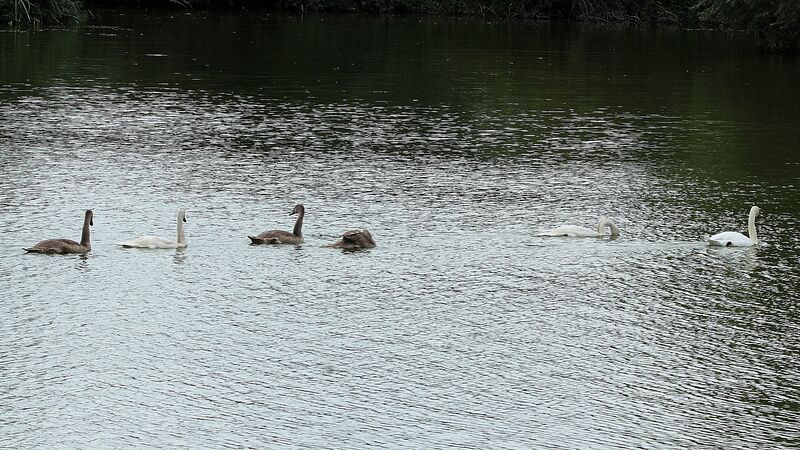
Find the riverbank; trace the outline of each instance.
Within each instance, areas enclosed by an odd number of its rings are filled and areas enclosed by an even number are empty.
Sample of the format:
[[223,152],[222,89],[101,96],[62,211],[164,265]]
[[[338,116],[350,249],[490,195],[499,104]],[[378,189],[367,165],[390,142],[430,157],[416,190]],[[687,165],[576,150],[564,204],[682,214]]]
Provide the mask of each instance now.
[[800,2],[791,1],[732,3],[725,0],[404,0],[274,0],[265,3],[252,0],[144,0],[134,3],[117,0],[36,0],[0,0],[0,22],[12,28],[36,28],[47,25],[77,23],[92,9],[112,7],[241,10],[244,14],[265,9],[301,12],[365,12],[385,14],[411,14],[457,16],[473,16],[491,18],[515,18],[539,20],[564,20],[588,22],[676,24],[694,27],[699,24],[723,30],[747,32],[752,35],[756,44],[767,50],[796,52],[800,47]]

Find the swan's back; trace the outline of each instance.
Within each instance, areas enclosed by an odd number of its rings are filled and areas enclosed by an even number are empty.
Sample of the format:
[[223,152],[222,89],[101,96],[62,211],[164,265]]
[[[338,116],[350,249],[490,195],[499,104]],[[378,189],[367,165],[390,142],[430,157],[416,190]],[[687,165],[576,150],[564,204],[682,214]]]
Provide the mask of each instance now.
[[303,238],[287,231],[279,230],[268,230],[256,236],[248,236],[252,244],[298,244],[303,242]]
[[47,239],[40,242],[29,248],[24,248],[25,251],[29,253],[64,254],[73,253],[80,254],[90,252],[91,247],[82,245],[75,241],[67,239]]
[[556,228],[550,230],[544,233],[541,233],[540,236],[552,236],[559,237],[557,236],[580,237],[597,237],[598,233],[595,231],[585,227],[574,225],[563,225]]
[[362,248],[371,248],[376,246],[375,242],[371,234],[368,230],[364,229],[365,230],[350,230],[342,234],[342,239],[353,243]]
[[713,246],[732,247],[746,247],[753,246],[754,242],[748,237],[740,233],[727,231],[729,232],[724,232],[711,236],[708,240],[709,244]]
[[148,248],[152,249],[161,248],[182,248],[187,246],[186,243],[181,243],[156,236],[143,236],[133,240],[119,243],[117,244],[125,248]]
[[347,249],[365,249],[374,248],[376,245],[375,241],[370,232],[366,229],[361,230],[356,229],[354,230],[349,230],[343,233],[340,239],[332,244],[327,245],[324,247]]

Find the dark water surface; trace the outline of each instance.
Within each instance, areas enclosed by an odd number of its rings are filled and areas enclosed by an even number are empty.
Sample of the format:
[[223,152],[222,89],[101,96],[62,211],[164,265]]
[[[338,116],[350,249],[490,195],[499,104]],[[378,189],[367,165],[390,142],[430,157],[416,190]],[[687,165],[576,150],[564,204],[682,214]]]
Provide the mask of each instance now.
[[[0,447],[411,447],[794,447],[800,444],[800,232],[800,65],[796,59],[758,54],[743,42],[705,31],[635,29],[355,16],[239,16],[99,11],[84,28],[33,33],[0,33],[0,413]],[[89,256],[24,255],[21,249],[45,238],[79,239],[83,209],[95,210]],[[187,250],[140,251],[119,249],[114,243],[148,233],[173,238],[176,211],[187,207]],[[535,234],[563,222],[593,226],[601,214],[614,218],[623,233],[619,239],[541,238]],[[291,229],[295,203],[307,206],[304,246],[252,247],[245,236],[273,228]],[[708,235],[727,230],[746,232],[747,211],[753,203],[762,207],[759,248],[715,249],[704,245]],[[320,247],[354,226],[372,229],[379,247],[354,254]]]

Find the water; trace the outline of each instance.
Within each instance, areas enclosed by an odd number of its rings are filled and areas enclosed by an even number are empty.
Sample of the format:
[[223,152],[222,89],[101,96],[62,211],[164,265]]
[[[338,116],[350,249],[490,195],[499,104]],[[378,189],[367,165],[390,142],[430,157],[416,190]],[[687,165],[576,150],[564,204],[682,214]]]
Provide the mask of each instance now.
[[[800,338],[798,302],[800,69],[795,59],[753,53],[745,43],[705,31],[635,29],[354,16],[214,15],[100,11],[80,30],[0,34],[0,290],[0,447],[263,447],[267,446],[404,447],[793,447],[800,444]],[[85,256],[24,255],[21,249],[45,238],[79,239],[83,210],[93,208],[92,252]],[[764,245],[748,249],[709,249],[704,238],[723,230],[746,231],[747,212],[753,203],[763,208],[758,227]],[[602,214],[613,218],[623,232],[619,239],[539,238],[534,234],[565,222],[593,226]],[[122,250],[114,243],[145,234],[175,237],[175,214],[187,207],[187,250]],[[292,229],[294,204],[306,205],[305,245],[277,247],[250,246],[246,236],[268,229]],[[371,229],[379,247],[354,254],[320,247],[354,226]]]

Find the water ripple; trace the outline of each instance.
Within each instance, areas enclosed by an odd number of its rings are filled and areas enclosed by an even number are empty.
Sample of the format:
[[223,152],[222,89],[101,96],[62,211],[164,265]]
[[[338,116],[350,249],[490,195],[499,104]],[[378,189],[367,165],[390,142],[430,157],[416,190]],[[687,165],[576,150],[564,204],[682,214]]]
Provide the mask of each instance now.
[[[57,84],[47,87],[20,87],[13,98],[0,104],[0,170],[0,232],[0,285],[6,297],[0,304],[0,447],[158,446],[185,447],[344,446],[469,447],[776,447],[797,444],[800,329],[797,325],[798,219],[794,180],[753,176],[734,182],[696,169],[705,163],[686,161],[679,144],[693,120],[661,114],[639,114],[612,107],[585,112],[568,108],[473,110],[443,105],[397,105],[358,101],[330,102],[120,84]],[[91,255],[56,257],[22,254],[21,248],[48,237],[78,238],[83,208],[95,210]],[[704,238],[725,228],[744,231],[747,209],[755,201],[762,205],[764,246],[750,249],[708,249]],[[187,250],[141,251],[117,249],[113,243],[144,233],[171,237],[177,208],[188,208]],[[292,226],[291,207],[302,201],[308,210],[304,246],[271,248],[248,245],[247,234]],[[619,239],[537,238],[536,233],[565,222],[593,226],[601,214],[613,217],[623,232]],[[353,226],[370,228],[379,243],[374,250],[350,253],[320,247]]]

